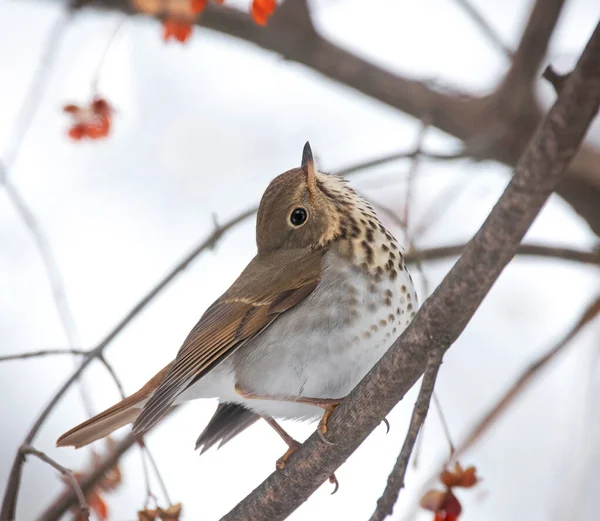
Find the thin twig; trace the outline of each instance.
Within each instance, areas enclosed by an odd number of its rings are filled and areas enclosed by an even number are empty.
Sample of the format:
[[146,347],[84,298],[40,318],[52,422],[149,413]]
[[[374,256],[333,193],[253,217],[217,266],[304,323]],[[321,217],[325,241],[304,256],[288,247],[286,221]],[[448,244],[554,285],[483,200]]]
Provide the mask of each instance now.
[[155,459],[146,444],[142,441],[144,451],[152,468],[156,478],[157,478],[162,493],[165,499],[169,505],[172,505],[173,503],[168,492],[165,482],[159,470]]
[[426,418],[439,369],[441,365],[444,351],[440,349],[434,349],[430,354],[418,397],[414,407],[408,431],[400,453],[388,478],[384,492],[377,502],[377,506],[369,521],[381,521],[391,514],[394,506],[397,501],[400,491],[404,486],[404,480],[410,457],[418,434]]
[[[59,355],[79,355],[88,356],[89,350],[69,348],[67,349],[47,349],[30,352],[0,356],[0,362],[22,360],[41,357]],[[122,383],[113,368],[103,355],[99,355],[98,359],[104,366],[113,380],[122,398],[125,398],[126,396]]]
[[[139,438],[128,433],[124,438],[117,442],[105,456],[97,462],[92,471],[84,476],[81,480],[80,485],[84,493],[87,493],[95,487],[100,480],[102,480],[108,471],[117,465],[121,457],[130,449],[134,446],[139,444]],[[74,503],[75,499],[74,493],[70,490],[66,490],[39,516],[38,521],[58,521]],[[179,408],[179,405],[171,408],[163,418],[161,422],[176,412]]]
[[147,509],[151,506],[151,501],[153,501],[155,506],[159,505],[158,504],[156,495],[152,491],[150,478],[148,461],[146,456],[145,445],[141,439],[138,443],[140,450],[140,454],[142,463],[142,467],[146,491],[146,497],[144,503],[144,508]]
[[119,33],[122,29],[128,19],[128,15],[121,15],[121,16],[115,27],[107,40],[99,61],[92,79],[91,85],[91,89],[94,94],[97,94],[98,89],[98,85],[103,68],[109,51],[117,37]]
[[503,42],[499,35],[471,3],[469,0],[454,0],[471,18],[482,32],[507,58],[512,59],[513,55],[513,51]]
[[122,399],[126,398],[126,394],[122,383],[116,372],[112,366],[106,359],[102,353],[97,358],[104,366],[109,373],[113,380]]
[[418,223],[414,225],[412,233],[414,237],[422,237],[429,229],[432,225],[439,221],[458,199],[458,195],[467,187],[463,180],[459,180],[450,186],[437,195],[424,212],[422,217]]
[[335,174],[343,177],[351,175],[363,170],[365,170],[400,160],[414,159],[416,156],[433,161],[451,161],[468,158],[468,154],[464,149],[454,153],[437,153],[420,149],[413,149],[409,151],[398,152],[373,159],[360,162],[354,165],[346,167],[335,172]]
[[410,244],[412,241],[412,237],[409,218],[411,201],[413,200],[413,191],[419,167],[422,149],[430,121],[430,117],[426,117],[421,120],[421,124],[414,149],[415,154],[411,162],[408,172],[406,182],[406,191],[404,199],[404,212],[402,218],[405,224],[407,233],[407,239]]
[[452,441],[449,426],[437,395],[435,392],[433,396],[434,403],[438,412],[439,417],[445,434],[446,439],[449,445],[450,455],[451,457],[455,451],[455,447]]
[[452,460],[456,459],[477,441],[484,432],[492,426],[522,392],[535,376],[562,351],[579,332],[596,317],[600,314],[600,295],[586,308],[578,321],[560,341],[547,352],[532,363],[520,375],[510,387],[483,417],[478,421],[455,451]]
[[56,469],[70,483],[79,503],[79,507],[80,515],[89,520],[89,508],[84,494],[81,487],[74,474],[70,469],[64,467],[42,452],[29,445],[24,445],[18,450],[23,456],[32,455]]
[[[523,244],[518,247],[517,255],[531,256],[550,259],[556,259],[572,261],[591,265],[600,266],[600,252],[596,251],[586,251],[565,247],[559,247],[531,244]],[[406,263],[415,263],[418,258],[424,261],[428,261],[443,260],[449,257],[460,256],[468,245],[465,244],[457,244],[452,245],[428,248],[420,250],[418,254],[409,251],[405,256]]]
[[[38,63],[31,85],[16,117],[15,128],[11,135],[11,139],[0,163],[0,186],[4,187],[11,202],[32,238],[45,269],[50,286],[55,306],[70,347],[81,346],[73,315],[68,302],[64,281],[46,235],[39,221],[9,176],[9,172],[16,160],[22,145],[40,106],[59,52],[60,45],[76,10],[79,5],[77,1],[68,1],[62,14],[53,25],[43,48],[43,53]],[[84,383],[80,380],[79,386],[83,406],[91,417],[92,412],[91,401]]]
[[88,350],[68,348],[70,349],[47,349],[30,352],[0,356],[0,362],[19,360],[23,360],[27,359],[47,356],[52,355],[87,355]]
[[49,82],[49,76],[56,62],[62,40],[73,17],[76,7],[74,2],[68,2],[62,14],[53,25],[43,46],[43,54],[38,62],[37,68],[33,75],[31,85],[17,115],[14,130],[10,133],[11,139],[3,154],[3,160],[5,171],[0,171],[0,185],[6,180],[7,171],[11,169],[19,153],[22,144],[27,133],[44,98],[44,94]]

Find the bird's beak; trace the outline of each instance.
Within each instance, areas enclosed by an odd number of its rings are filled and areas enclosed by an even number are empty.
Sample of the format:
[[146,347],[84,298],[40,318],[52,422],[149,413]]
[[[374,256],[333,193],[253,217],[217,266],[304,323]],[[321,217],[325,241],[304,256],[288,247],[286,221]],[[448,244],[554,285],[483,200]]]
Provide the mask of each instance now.
[[312,152],[309,141],[307,141],[303,149],[301,167],[306,174],[307,178],[307,186],[309,194],[311,201],[315,200],[314,199],[314,195],[316,192],[316,181],[314,161]]

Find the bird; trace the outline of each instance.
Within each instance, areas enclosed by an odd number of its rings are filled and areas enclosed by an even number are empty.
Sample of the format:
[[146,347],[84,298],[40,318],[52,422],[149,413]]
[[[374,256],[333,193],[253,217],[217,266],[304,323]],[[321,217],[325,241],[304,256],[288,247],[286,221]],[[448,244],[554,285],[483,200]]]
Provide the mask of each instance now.
[[274,428],[288,446],[288,450],[275,464],[280,470],[299,445],[278,423],[279,419],[319,421],[317,430],[323,442],[330,443],[326,437],[328,419],[337,406],[379,360],[415,316],[418,304],[414,284],[405,264],[403,252],[394,236],[379,220],[373,206],[354,190],[344,178],[318,171],[309,142],[303,148],[301,166],[284,172],[271,181],[261,199],[256,220],[257,253],[235,281],[204,313],[185,339],[174,360],[155,375],[137,392],[60,436],[56,446],[83,447],[132,422],[132,434],[141,435],[151,428],[175,405],[201,398],[218,398],[218,408],[195,444],[201,453],[218,443],[220,447],[261,418]]

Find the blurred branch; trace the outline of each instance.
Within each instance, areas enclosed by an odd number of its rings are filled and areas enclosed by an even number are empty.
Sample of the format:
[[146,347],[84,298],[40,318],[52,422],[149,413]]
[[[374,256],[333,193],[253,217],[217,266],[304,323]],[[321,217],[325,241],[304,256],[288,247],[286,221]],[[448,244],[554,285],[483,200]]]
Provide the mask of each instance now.
[[56,62],[61,42],[78,6],[76,2],[70,1],[64,4],[63,12],[51,28],[42,48],[43,53],[39,60],[29,88],[16,118],[15,128],[10,135],[9,145],[3,153],[3,165],[0,171],[0,186],[7,180],[8,171],[12,168],[24,139],[33,121],[41,103],[44,98],[44,94],[48,84],[50,75]]
[[470,0],[454,0],[466,13],[471,18],[475,24],[481,31],[496,47],[502,51],[505,56],[509,59],[513,57],[513,52],[503,43],[501,38],[492,27],[470,2]]
[[577,322],[563,338],[545,354],[532,363],[528,367],[492,407],[488,412],[470,431],[464,440],[453,453],[452,460],[456,459],[475,443],[498,419],[522,393],[529,383],[562,351],[581,330],[600,314],[600,295],[587,308]]
[[[102,458],[98,460],[93,469],[90,473],[85,475],[79,483],[84,493],[87,493],[95,487],[112,468],[116,466],[123,455],[135,445],[139,444],[139,439],[129,432],[124,438],[114,445],[109,453]],[[58,521],[73,505],[76,500],[74,492],[70,489],[65,491],[39,516],[38,521]],[[180,406],[173,406],[167,413],[161,422],[178,410]],[[168,496],[165,496],[169,502]]]
[[451,270],[430,298],[426,300],[414,319],[400,337],[370,372],[331,415],[328,425],[328,438],[334,445],[323,444],[315,433],[288,459],[285,474],[274,472],[230,512],[221,521],[278,521],[284,519],[312,494],[357,448],[393,407],[415,383],[424,371],[430,350],[445,352],[459,336],[503,270],[517,252],[518,245],[567,169],[600,105],[600,25],[595,30],[575,69],[548,115],[528,145],[509,184],[488,217]]
[[[519,246],[516,253],[519,255],[531,256],[566,260],[593,265],[600,266],[600,251],[585,251],[563,247],[558,247],[530,244],[524,244]],[[424,261],[442,260],[449,257],[460,256],[464,251],[468,245],[466,244],[456,244],[454,245],[435,247],[423,249],[418,252],[409,251],[405,256],[406,263],[415,263],[418,257]]]
[[435,153],[431,151],[423,150],[420,146],[412,150],[394,153],[377,158],[360,162],[354,165],[349,166],[335,172],[335,174],[343,177],[371,168],[400,160],[404,160],[408,159],[412,160],[418,157],[435,161],[449,161],[470,158],[468,151],[464,150],[454,153],[442,154],[444,153]]
[[77,498],[79,505],[79,515],[77,519],[89,520],[89,508],[86,501],[85,496],[73,472],[59,464],[44,453],[28,445],[24,445],[19,450],[20,456],[32,455],[51,466],[60,472],[63,477],[71,484],[73,491]]
[[559,94],[565,82],[568,77],[568,74],[563,75],[556,72],[551,65],[548,65],[541,76],[550,82],[554,88],[556,93]]
[[388,516],[392,514],[393,508],[398,498],[400,491],[404,486],[404,480],[409,461],[418,435],[426,419],[436,380],[443,356],[444,350],[432,350],[429,354],[429,358],[417,400],[413,409],[408,431],[400,453],[388,478],[384,492],[377,502],[377,506],[369,521],[382,521]]
[[89,351],[82,349],[76,349],[71,348],[67,349],[48,349],[22,353],[17,354],[7,355],[0,356],[0,362],[19,360],[41,357],[52,355],[87,355]]
[[535,0],[534,6],[522,35],[519,45],[514,54],[512,64],[505,78],[501,89],[505,89],[509,95],[517,88],[523,86],[531,90],[542,63],[546,55],[548,46],[563,7],[565,0]]
[[[369,96],[418,119],[431,114],[431,125],[463,141],[474,157],[495,160],[514,168],[542,117],[534,96],[531,85],[547,49],[547,45],[561,10],[563,0],[537,0],[526,27],[513,63],[505,80],[494,94],[476,98],[465,93],[440,92],[423,82],[392,73],[338,46],[321,36],[313,27],[305,0],[286,0],[275,12],[267,27],[258,27],[246,13],[234,8],[210,3],[198,22],[201,26],[251,42],[264,49],[277,53],[287,60],[296,61],[329,78]],[[600,153],[590,146],[581,149],[570,167],[569,174],[562,179],[556,190],[589,225],[594,232],[600,236],[600,160]],[[100,9],[115,10],[132,13],[128,0],[90,0],[87,5]],[[528,80],[530,85],[523,94],[523,86]]]

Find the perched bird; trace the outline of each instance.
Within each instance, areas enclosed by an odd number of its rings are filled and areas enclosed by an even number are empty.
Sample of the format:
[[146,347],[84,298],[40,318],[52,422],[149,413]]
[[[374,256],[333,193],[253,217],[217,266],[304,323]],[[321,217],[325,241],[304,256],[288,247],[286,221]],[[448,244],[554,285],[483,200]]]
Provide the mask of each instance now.
[[261,417],[274,428],[290,448],[277,463],[279,469],[299,444],[280,427],[275,418],[311,420],[321,419],[318,428],[324,442],[329,414],[377,362],[414,317],[417,305],[414,287],[396,240],[378,219],[372,206],[361,197],[341,177],[319,173],[315,167],[310,146],[307,142],[303,151],[301,167],[289,170],[273,180],[262,197],[256,223],[257,254],[229,289],[209,307],[186,338],[175,359],[134,394],[62,435],[57,442],[58,446],[84,446],[131,422],[134,434],[141,434],[156,424],[171,406],[199,398],[217,398],[220,406],[196,443],[204,451],[216,443],[225,443]]

